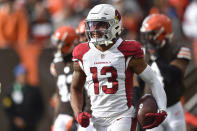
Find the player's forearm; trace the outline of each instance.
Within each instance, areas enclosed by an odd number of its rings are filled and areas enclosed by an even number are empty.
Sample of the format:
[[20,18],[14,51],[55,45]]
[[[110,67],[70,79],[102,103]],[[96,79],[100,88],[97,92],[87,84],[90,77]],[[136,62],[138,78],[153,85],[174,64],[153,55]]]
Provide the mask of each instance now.
[[70,88],[71,96],[71,105],[75,114],[75,116],[80,112],[82,112],[82,109],[84,101],[83,92],[84,86],[86,79],[85,73],[84,73],[77,62],[74,62],[74,70],[72,79],[71,90]]
[[159,108],[165,110],[166,110],[166,105],[167,101],[166,98],[166,94],[163,87],[159,81],[156,77],[154,73],[150,67],[151,66],[147,66],[145,70],[141,73],[139,75],[141,78],[143,80],[151,87],[152,93],[157,102]]
[[71,88],[70,92],[71,90],[71,105],[74,112],[75,116],[80,112],[82,112],[83,102],[84,102],[83,97],[83,91],[82,90],[78,90],[74,88]]

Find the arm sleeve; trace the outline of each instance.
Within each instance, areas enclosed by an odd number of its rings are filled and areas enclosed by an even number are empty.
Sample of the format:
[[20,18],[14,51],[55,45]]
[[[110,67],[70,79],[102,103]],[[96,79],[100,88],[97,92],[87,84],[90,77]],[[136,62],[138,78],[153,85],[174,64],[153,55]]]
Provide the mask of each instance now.
[[169,85],[173,85],[178,81],[182,80],[183,76],[183,72],[177,67],[173,65],[168,65],[160,59],[158,59],[154,62],[156,62],[159,68],[161,73],[164,78],[165,82]]
[[139,77],[149,85],[152,91],[153,96],[156,100],[157,104],[159,108],[159,109],[164,110],[166,110],[167,99],[166,98],[166,94],[163,87],[157,78],[154,74],[154,73],[148,64],[147,66],[143,72],[139,74]]

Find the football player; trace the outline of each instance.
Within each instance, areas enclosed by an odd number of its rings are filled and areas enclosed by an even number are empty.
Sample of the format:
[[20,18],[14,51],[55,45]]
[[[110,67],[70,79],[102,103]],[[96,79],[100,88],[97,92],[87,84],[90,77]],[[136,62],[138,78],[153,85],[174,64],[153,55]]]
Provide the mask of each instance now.
[[[51,64],[50,70],[52,75],[53,75],[56,80],[57,86],[57,93],[55,94],[56,98],[55,111],[55,119],[54,124],[52,127],[52,131],[60,131],[77,130],[79,131],[84,130],[82,131],[92,130],[92,128],[84,129],[78,126],[78,124],[76,123],[70,103],[70,85],[71,85],[73,69],[72,64],[72,52],[71,54],[74,44],[75,43],[76,43],[78,39],[78,35],[77,35],[74,27],[70,26],[60,26],[54,33],[51,38],[52,43],[56,49],[54,56],[53,62]],[[83,109],[89,112],[88,108],[86,108],[86,104],[84,104]],[[84,92],[84,97],[87,98],[85,93],[87,92]],[[85,103],[87,102],[86,100]]]
[[169,17],[163,14],[151,14],[145,18],[140,29],[141,35],[142,40],[147,51],[146,51],[150,58],[148,61],[158,78],[161,82],[164,87],[167,97],[167,111],[166,109],[168,115],[164,122],[157,127],[149,130],[150,131],[186,131],[186,126],[183,108],[180,99],[183,94],[184,88],[183,80],[185,71],[188,64],[191,58],[190,49],[183,43],[179,40],[173,39],[175,38],[173,34],[172,23]]
[[[88,127],[91,118],[97,131],[105,131],[109,130],[118,131],[128,131],[135,130],[135,110],[132,104],[133,74],[134,73],[138,74],[152,89],[153,95],[157,102],[159,109],[157,113],[151,113],[148,117],[154,118],[154,123],[147,126],[146,128],[152,128],[159,125],[166,117],[166,94],[161,84],[150,67],[145,63],[143,51],[139,42],[132,40],[123,40],[120,36],[122,28],[121,21],[121,17],[118,11],[112,6],[108,4],[99,4],[91,9],[85,21],[86,27],[86,33],[88,40],[88,42],[77,45],[73,51],[74,70],[71,88],[71,103],[77,122],[83,127]],[[83,100],[84,84],[87,83],[88,91],[90,95],[92,115],[82,110],[83,104]]]
[[54,54],[54,58],[50,68],[51,73],[54,77],[56,81],[57,87],[56,99],[55,110],[55,119],[54,124],[52,128],[52,131],[63,131],[73,129],[77,130],[77,127],[75,123],[73,118],[74,118],[72,109],[70,105],[70,89],[69,89],[72,79],[72,74],[73,70],[71,62],[72,54],[71,54],[73,46],[75,40],[77,40],[77,35],[74,28],[70,26],[60,26],[54,33],[51,38],[52,43],[56,50]]

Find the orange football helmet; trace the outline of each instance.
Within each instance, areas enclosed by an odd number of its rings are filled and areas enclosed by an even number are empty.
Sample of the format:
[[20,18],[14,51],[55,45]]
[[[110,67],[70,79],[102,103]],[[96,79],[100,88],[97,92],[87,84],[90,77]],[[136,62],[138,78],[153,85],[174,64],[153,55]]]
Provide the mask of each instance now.
[[80,43],[82,42],[86,42],[87,40],[85,32],[86,27],[85,29],[85,19],[80,22],[76,31],[78,36],[78,39]]
[[148,16],[143,20],[142,26],[140,30],[142,42],[146,43],[150,43],[152,45],[157,48],[161,48],[172,39],[173,34],[172,27],[172,23],[169,17],[165,15],[161,14],[152,14]]
[[85,19],[83,19],[79,24],[77,29],[77,33],[80,34],[85,33]]
[[77,40],[77,36],[78,37],[76,33],[75,28],[70,26],[62,26],[58,28],[54,33],[51,38],[52,43],[56,48],[61,49],[61,52],[64,53],[70,53],[74,44],[74,41]]

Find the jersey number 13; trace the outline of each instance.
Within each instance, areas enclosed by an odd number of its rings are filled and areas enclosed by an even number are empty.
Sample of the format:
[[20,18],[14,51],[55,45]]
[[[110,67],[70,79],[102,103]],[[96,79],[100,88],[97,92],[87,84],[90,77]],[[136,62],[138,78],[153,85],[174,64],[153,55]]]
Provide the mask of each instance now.
[[[102,87],[101,88],[104,93],[109,94],[115,94],[117,92],[118,88],[117,74],[117,70],[114,67],[110,66],[106,66],[102,68],[100,72],[100,75],[106,75],[107,73],[111,73],[111,77],[108,77],[108,82],[111,83],[112,83],[112,87],[110,88],[107,87],[107,85],[102,85]],[[99,86],[98,75],[98,71],[97,67],[92,67],[91,66],[90,71],[93,75],[92,76],[94,84],[94,90],[95,94],[99,94]]]

